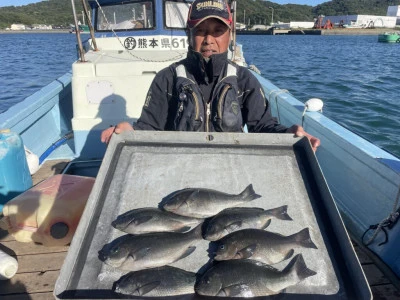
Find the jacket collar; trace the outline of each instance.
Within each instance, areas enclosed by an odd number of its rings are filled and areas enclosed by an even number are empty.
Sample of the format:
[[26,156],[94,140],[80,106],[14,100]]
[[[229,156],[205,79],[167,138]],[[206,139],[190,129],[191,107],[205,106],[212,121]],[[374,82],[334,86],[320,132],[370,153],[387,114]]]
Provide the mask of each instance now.
[[224,69],[224,65],[226,64],[227,60],[227,51],[223,53],[216,54],[210,55],[209,59],[205,59],[199,52],[194,51],[190,46],[187,55],[187,59],[190,70],[191,73],[195,76],[196,80],[207,83],[211,83],[213,81],[214,77],[219,76]]

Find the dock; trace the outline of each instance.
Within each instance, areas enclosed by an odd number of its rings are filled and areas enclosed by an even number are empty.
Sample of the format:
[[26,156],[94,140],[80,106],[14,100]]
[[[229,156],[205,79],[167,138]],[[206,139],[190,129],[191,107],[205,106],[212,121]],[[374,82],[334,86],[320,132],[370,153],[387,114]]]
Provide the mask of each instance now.
[[[18,242],[6,231],[0,229],[0,249],[5,252],[15,257],[18,261],[19,266],[17,274],[9,280],[0,281],[0,299],[15,300],[43,300],[54,299],[53,292],[54,286],[69,248],[68,246],[48,247],[33,243],[24,243]],[[374,299],[391,300],[400,299],[400,291],[378,267],[370,256],[360,247],[353,243],[353,246],[361,264],[372,292]],[[38,183],[52,175],[60,173],[69,161],[58,160],[56,161],[47,161],[33,177],[34,184]]]
[[384,28],[345,28],[323,29],[304,29],[300,28],[296,29],[288,29],[270,28],[267,30],[236,30],[237,35],[378,35],[385,32],[389,31],[394,29]]

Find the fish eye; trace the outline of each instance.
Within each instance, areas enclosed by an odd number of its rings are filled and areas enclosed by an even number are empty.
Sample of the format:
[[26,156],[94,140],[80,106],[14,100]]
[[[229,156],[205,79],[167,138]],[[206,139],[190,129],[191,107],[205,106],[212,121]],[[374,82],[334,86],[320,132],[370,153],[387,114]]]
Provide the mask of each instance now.
[[113,248],[109,251],[113,254],[118,253],[119,249],[119,247],[114,247],[116,248]]
[[222,244],[219,246],[220,250],[225,250],[225,246],[226,245]]

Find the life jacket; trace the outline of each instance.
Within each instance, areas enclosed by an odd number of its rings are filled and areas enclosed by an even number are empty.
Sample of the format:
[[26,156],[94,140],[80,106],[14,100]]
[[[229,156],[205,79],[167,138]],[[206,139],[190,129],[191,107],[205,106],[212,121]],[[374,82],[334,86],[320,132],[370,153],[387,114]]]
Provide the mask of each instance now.
[[178,105],[174,122],[174,130],[179,131],[203,131],[210,132],[214,131],[223,132],[238,132],[243,131],[243,122],[240,104],[238,98],[237,67],[228,61],[224,70],[221,74],[216,85],[212,93],[211,100],[206,104],[200,88],[193,75],[188,72],[183,64],[179,64],[175,65],[176,83],[176,89],[178,97]]

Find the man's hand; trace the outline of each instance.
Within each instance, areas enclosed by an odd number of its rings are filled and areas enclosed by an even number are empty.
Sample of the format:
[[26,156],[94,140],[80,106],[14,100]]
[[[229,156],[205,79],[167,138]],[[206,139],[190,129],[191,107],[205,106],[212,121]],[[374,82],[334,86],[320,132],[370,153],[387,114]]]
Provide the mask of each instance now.
[[307,133],[302,126],[298,125],[294,125],[290,127],[288,131],[293,133],[296,135],[294,136],[301,137],[306,136],[309,140],[311,144],[313,150],[315,153],[317,149],[320,144],[320,140],[317,138]]
[[108,144],[110,140],[113,133],[119,134],[125,131],[132,130],[134,130],[131,124],[127,122],[122,122],[115,126],[110,127],[105,130],[101,133],[101,142],[106,143]]

